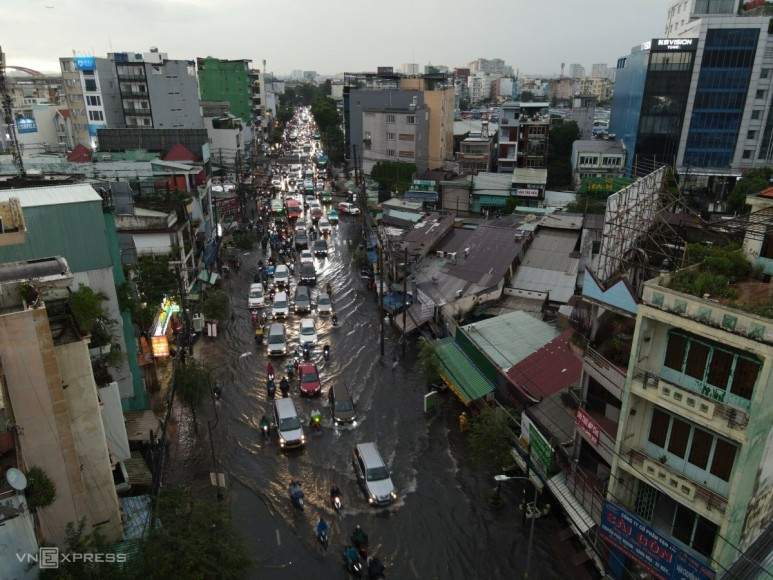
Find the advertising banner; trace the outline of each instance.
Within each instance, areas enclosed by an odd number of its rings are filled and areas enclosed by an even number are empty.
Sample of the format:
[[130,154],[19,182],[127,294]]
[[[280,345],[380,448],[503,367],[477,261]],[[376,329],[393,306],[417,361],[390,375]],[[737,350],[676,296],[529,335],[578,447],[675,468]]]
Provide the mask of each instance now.
[[714,580],[715,571],[650,527],[637,517],[619,506],[609,501],[604,501],[599,535],[606,541],[646,568],[654,575],[665,580]]
[[600,429],[599,425],[581,408],[578,408],[576,415],[576,424],[582,431],[590,442],[595,445],[598,444]]

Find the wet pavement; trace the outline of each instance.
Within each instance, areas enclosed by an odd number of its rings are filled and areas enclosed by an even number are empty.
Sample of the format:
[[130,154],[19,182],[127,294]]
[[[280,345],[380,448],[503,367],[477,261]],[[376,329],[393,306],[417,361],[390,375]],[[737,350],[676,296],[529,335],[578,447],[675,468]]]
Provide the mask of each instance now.
[[[226,503],[243,532],[251,553],[258,561],[252,578],[348,578],[341,555],[348,536],[358,523],[370,535],[370,551],[385,564],[387,578],[505,578],[524,575],[527,556],[528,527],[522,526],[519,508],[522,490],[518,481],[503,485],[502,493],[509,502],[502,511],[492,511],[486,501],[494,486],[493,473],[473,462],[457,424],[462,406],[447,392],[429,417],[422,412],[424,382],[413,369],[414,358],[409,344],[407,357],[400,361],[396,335],[390,328],[385,330],[386,356],[380,359],[378,305],[350,261],[352,228],[361,226],[359,219],[341,215],[340,225],[334,226],[329,257],[315,260],[319,280],[312,296],[329,281],[333,287],[333,305],[340,324],[333,328],[329,317],[316,317],[319,346],[311,353],[320,370],[324,395],[314,399],[300,398],[296,381],[290,392],[306,425],[313,408],[322,411],[323,429],[319,436],[306,429],[307,443],[303,449],[280,453],[275,434],[264,444],[257,426],[263,413],[271,419],[271,400],[266,396],[266,345],[255,346],[247,293],[261,255],[260,249],[241,256],[242,271],[224,282],[231,295],[235,318],[221,326],[218,338],[201,338],[195,352],[210,367],[232,361],[212,373],[224,386],[223,399],[217,402],[217,424],[212,423],[217,461],[226,478]],[[165,482],[185,483],[216,498],[208,477],[212,469],[207,423],[215,417],[207,404],[200,412],[198,437],[184,418],[175,432],[174,453]],[[389,467],[399,498],[391,507],[375,509],[368,507],[352,469],[352,446],[374,440]],[[556,548],[554,537],[560,526],[553,517],[536,521],[529,577],[555,579],[578,577],[576,572]],[[357,406],[359,423],[354,429],[334,429],[326,389],[337,380],[348,384]],[[291,476],[302,480],[306,504],[303,513],[292,508],[286,489]],[[320,514],[331,524],[329,549],[322,550],[313,529]],[[333,511],[327,495],[332,482],[342,489],[343,508],[340,515]],[[299,316],[291,315],[286,322],[291,350],[297,345]],[[286,359],[272,359],[280,380]],[[331,344],[330,361],[323,361],[321,344]],[[249,358],[233,361],[240,353],[254,352]]]

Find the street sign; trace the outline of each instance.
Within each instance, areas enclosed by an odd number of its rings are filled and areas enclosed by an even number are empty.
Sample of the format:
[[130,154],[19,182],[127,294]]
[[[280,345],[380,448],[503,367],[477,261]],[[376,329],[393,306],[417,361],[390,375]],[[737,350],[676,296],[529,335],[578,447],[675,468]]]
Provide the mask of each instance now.
[[424,395],[424,412],[425,414],[436,408],[438,403],[438,392],[434,390]]

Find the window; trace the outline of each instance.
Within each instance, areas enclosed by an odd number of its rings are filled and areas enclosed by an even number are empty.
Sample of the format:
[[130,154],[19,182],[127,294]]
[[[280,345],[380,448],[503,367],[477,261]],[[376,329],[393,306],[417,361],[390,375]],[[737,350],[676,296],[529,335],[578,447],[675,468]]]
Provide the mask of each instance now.
[[752,157],[753,151],[751,150],[744,150],[742,156],[743,159],[751,159]]
[[415,135],[411,134],[405,134],[401,133],[398,138],[402,141],[414,141],[415,139]]
[[416,124],[416,116],[414,115],[407,115],[406,118],[406,124]]
[[753,120],[757,120],[761,119],[762,113],[762,111],[760,110],[753,110],[751,116],[751,117]]
[[84,84],[86,92],[87,91],[96,91],[97,89],[96,80],[94,79],[84,79]]
[[98,110],[91,110],[87,112],[91,121],[103,121],[104,119],[103,112]]
[[602,158],[602,165],[609,166],[620,166],[621,164],[621,159],[622,158],[618,157],[607,156]]
[[593,165],[597,164],[598,160],[598,156],[580,156],[579,160],[579,164],[582,165]]
[[91,106],[100,106],[101,104],[101,97],[96,95],[87,95],[86,98],[87,104]]
[[399,157],[404,158],[411,158],[411,160],[414,156],[414,152],[412,151],[411,151],[400,150],[399,153]]
[[756,91],[755,98],[759,100],[764,100],[766,97],[766,91],[762,89]]
[[396,155],[395,150],[393,149],[387,149],[386,152],[386,156],[389,157],[395,157]]
[[388,132],[385,139],[394,141],[396,137],[395,133]]
[[760,72],[760,78],[763,79],[769,78],[771,69],[767,69],[763,68]]
[[658,408],[653,409],[653,415],[650,430],[649,441],[655,445],[664,448],[666,444],[666,441],[670,419],[669,415],[665,413]]
[[393,114],[389,114],[387,115],[386,116],[386,122],[389,123],[395,123],[395,115]]
[[748,409],[761,366],[761,362],[744,353],[706,339],[696,337],[680,331],[670,330],[661,373],[664,379],[724,403],[730,403]]
[[747,133],[747,139],[755,139],[757,131],[753,130],[749,130]]

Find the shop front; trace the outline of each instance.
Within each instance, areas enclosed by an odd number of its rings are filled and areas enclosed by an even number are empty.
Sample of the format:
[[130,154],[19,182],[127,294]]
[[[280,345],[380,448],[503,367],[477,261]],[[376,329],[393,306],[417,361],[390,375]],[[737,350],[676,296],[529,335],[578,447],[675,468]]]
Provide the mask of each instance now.
[[180,306],[167,297],[160,306],[159,311],[154,322],[151,337],[151,343],[154,358],[165,358],[170,356],[170,341],[177,332],[182,329],[182,322],[179,316]]

